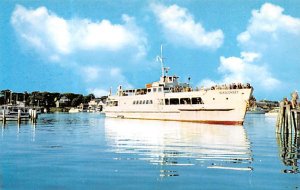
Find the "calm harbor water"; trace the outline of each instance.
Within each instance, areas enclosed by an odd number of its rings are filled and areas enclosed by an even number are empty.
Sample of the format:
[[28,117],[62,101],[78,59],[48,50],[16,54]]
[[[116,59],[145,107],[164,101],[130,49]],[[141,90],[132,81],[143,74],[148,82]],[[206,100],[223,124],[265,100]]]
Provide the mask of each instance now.
[[262,115],[247,115],[244,126],[207,125],[194,123],[115,119],[107,118],[100,114],[78,113],[80,114],[45,114],[40,116],[37,124],[23,123],[18,127],[15,122],[10,122],[1,128],[0,145],[0,189],[296,189],[300,188],[300,176],[298,166],[300,162],[300,140],[293,136],[285,137],[275,135],[275,117],[266,117]]

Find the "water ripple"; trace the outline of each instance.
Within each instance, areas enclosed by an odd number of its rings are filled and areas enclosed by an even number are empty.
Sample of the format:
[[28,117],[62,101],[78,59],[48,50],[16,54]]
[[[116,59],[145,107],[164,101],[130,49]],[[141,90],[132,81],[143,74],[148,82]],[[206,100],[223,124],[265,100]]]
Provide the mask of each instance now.
[[245,131],[243,126],[202,125],[204,124],[176,122],[146,121],[136,120],[125,120],[105,118],[105,134],[109,147],[108,151],[128,155],[138,155],[141,160],[145,160],[154,165],[175,166],[190,166],[197,165],[214,169],[225,169],[232,170],[235,168],[244,171],[252,171],[251,165],[252,160],[249,141],[247,140]]

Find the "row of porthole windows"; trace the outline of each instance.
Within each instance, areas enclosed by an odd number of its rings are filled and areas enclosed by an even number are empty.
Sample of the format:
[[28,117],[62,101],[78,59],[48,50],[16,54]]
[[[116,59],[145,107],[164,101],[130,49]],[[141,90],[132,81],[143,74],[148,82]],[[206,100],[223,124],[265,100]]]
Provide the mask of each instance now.
[[153,101],[151,100],[137,100],[133,101],[134,106],[135,105],[140,104],[153,104]]

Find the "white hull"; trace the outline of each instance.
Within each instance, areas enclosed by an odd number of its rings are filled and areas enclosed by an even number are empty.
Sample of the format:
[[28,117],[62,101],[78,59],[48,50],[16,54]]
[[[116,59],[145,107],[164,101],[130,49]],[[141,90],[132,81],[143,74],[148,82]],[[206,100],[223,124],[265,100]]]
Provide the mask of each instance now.
[[272,117],[277,117],[278,115],[278,113],[274,112],[272,113],[265,113],[265,116]]
[[69,111],[69,113],[79,113],[81,111],[77,108],[71,108]]
[[[226,90],[203,90],[190,92],[168,93],[152,93],[144,95],[124,96],[110,96],[109,98],[118,101],[118,106],[106,106],[104,110],[106,116],[111,117],[138,119],[166,120],[177,121],[199,122],[204,123],[220,124],[239,125],[243,124],[248,100],[252,92],[252,89],[230,89]],[[203,104],[192,104],[166,105],[164,99],[177,98],[179,99],[187,97],[191,98],[196,97],[201,97]],[[154,104],[146,104],[134,105],[132,102],[136,100],[152,100]]]

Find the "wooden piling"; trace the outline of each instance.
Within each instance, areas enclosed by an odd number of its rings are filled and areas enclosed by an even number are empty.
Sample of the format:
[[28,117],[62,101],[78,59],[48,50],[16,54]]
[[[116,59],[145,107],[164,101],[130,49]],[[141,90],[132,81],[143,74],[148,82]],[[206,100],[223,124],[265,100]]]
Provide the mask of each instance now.
[[31,116],[33,124],[34,123],[36,123],[37,117],[37,110],[32,110],[32,116]]
[[300,111],[296,111],[295,113],[296,127],[296,131],[299,135],[300,133]]
[[35,119],[38,119],[38,114],[36,109],[35,112]]
[[291,107],[290,105],[286,105],[286,128],[285,126],[286,130],[286,133],[291,134],[292,132],[292,128],[291,113]]
[[31,122],[32,121],[33,115],[33,109],[30,109],[29,112]]
[[282,102],[280,102],[280,107],[279,112],[277,116],[276,131],[276,133],[282,133],[283,131],[283,126],[285,122],[284,117],[285,119],[284,114],[285,116],[285,110],[284,103]]
[[290,104],[286,104],[286,106],[282,101],[280,104],[280,109],[277,117],[276,128],[276,133],[281,133],[288,134],[295,133],[295,134],[299,133],[300,129],[300,110],[298,109],[292,109]]
[[7,124],[6,123],[5,110],[3,110],[2,119],[3,124]]
[[18,112],[17,119],[18,124],[20,124],[21,120],[21,110],[19,108]]

